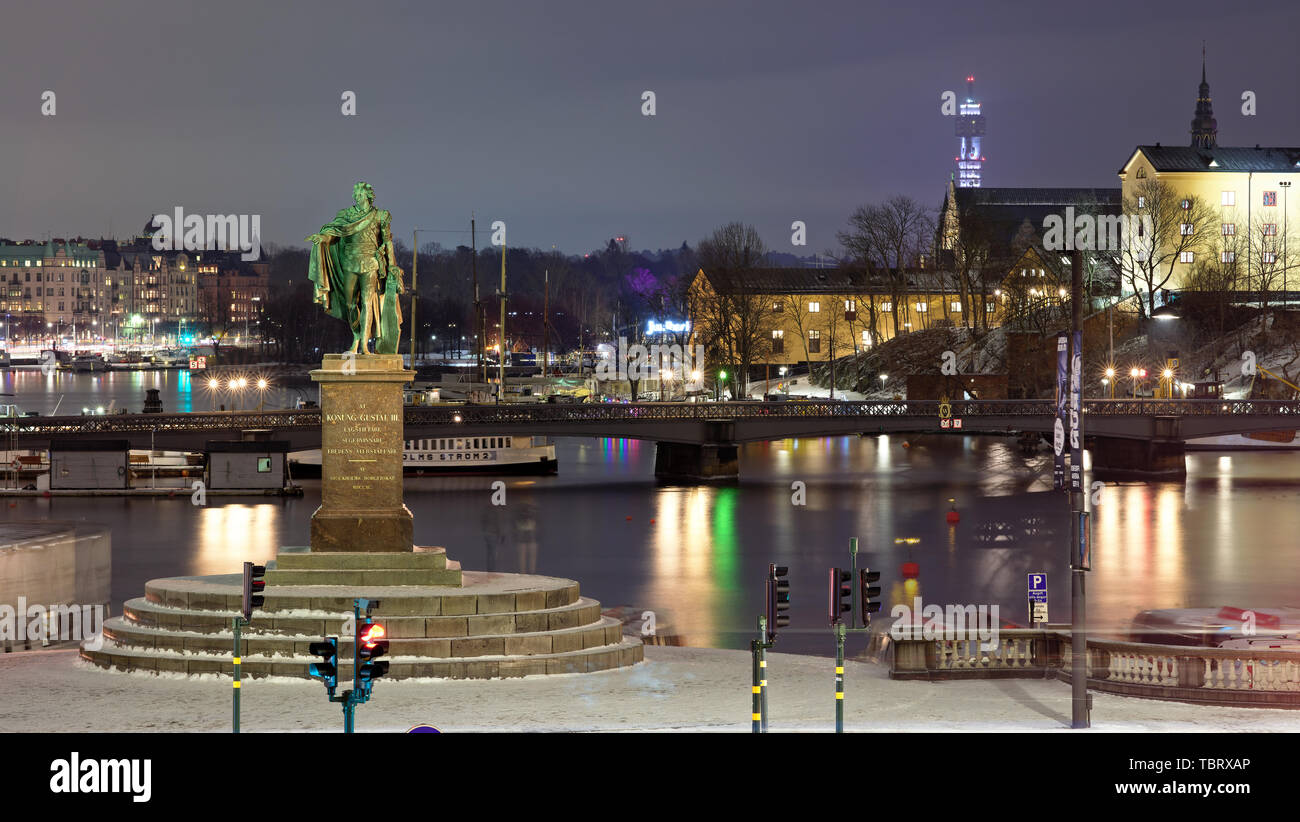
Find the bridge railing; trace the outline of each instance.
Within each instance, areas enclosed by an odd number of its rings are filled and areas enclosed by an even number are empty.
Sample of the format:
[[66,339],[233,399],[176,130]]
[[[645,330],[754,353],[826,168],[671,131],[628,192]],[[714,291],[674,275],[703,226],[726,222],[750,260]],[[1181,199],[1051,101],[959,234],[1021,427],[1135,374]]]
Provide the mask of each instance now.
[[[1046,416],[1056,413],[1053,400],[963,400],[950,402],[945,410],[937,400],[874,400],[852,401],[807,400],[782,402],[533,404],[418,406],[405,408],[405,424],[414,426],[431,425],[578,422],[704,421],[778,418],[896,418],[939,419],[941,409],[964,418]],[[26,435],[93,434],[219,430],[314,428],[321,425],[320,409],[280,411],[3,418],[0,430]],[[1084,416],[1159,416],[1248,415],[1295,416],[1300,428],[1300,402],[1280,400],[1208,400],[1092,399],[1084,401]]]

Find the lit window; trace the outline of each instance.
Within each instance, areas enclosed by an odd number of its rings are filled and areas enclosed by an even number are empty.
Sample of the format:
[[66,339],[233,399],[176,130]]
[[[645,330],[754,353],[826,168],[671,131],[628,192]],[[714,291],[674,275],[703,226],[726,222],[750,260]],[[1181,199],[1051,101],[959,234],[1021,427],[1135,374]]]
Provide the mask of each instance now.
[[811,301],[808,305],[808,313],[820,313],[820,303],[817,301]]
[[1277,224],[1268,223],[1263,225],[1262,233],[1266,236],[1276,236],[1277,232]]
[[1266,264],[1272,264],[1276,263],[1276,253],[1274,252],[1264,251],[1266,252],[1262,252],[1262,262]]
[[1188,251],[1184,251],[1179,253],[1179,261],[1182,263],[1194,263],[1194,252]]
[[917,311],[920,313],[928,313],[928,303],[918,303],[916,306]]
[[1180,226],[1180,234],[1185,236],[1194,234],[1194,225],[1187,223],[1181,223]]
[[1231,263],[1235,262],[1235,251],[1222,251],[1221,254],[1221,262],[1226,263]]
[[1231,236],[1235,235],[1235,223],[1222,223],[1222,232],[1223,236]]
[[1267,207],[1276,207],[1276,191],[1265,191],[1263,194],[1263,205]]
[[1188,199],[1183,199],[1181,202],[1181,208],[1188,211],[1191,207],[1191,201]]
[[1226,206],[1235,206],[1235,191],[1223,191],[1221,194],[1221,205]]
[[1146,207],[1146,198],[1143,196],[1138,196],[1137,201],[1137,205],[1139,209]]
[[892,301],[885,301],[881,303],[880,310],[883,312],[892,312],[893,308]]
[[962,305],[960,301],[954,301],[950,303],[950,311],[953,313],[961,313],[962,309]]
[[986,313],[991,313],[995,311],[996,305],[996,301],[986,301]]

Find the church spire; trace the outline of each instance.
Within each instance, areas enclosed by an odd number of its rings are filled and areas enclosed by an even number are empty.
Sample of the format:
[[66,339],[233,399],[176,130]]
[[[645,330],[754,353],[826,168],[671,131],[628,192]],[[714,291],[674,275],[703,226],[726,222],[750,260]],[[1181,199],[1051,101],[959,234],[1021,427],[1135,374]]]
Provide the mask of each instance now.
[[1191,124],[1192,146],[1199,148],[1217,148],[1217,122],[1213,116],[1212,103],[1206,73],[1205,46],[1203,41],[1202,79],[1199,87],[1195,115]]

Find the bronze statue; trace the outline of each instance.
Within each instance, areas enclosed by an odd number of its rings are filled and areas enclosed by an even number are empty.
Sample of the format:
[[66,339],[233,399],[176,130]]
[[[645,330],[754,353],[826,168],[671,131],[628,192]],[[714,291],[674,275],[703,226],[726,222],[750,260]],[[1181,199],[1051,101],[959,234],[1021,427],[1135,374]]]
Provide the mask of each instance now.
[[[351,353],[395,354],[397,350],[402,317],[398,297],[403,292],[402,273],[394,255],[390,212],[374,208],[374,189],[368,182],[358,182],[354,187],[354,205],[338,212],[335,219],[307,239],[312,245],[308,276],[315,286],[314,299],[330,315],[348,322],[354,337]],[[369,350],[372,337],[376,339],[375,351]]]

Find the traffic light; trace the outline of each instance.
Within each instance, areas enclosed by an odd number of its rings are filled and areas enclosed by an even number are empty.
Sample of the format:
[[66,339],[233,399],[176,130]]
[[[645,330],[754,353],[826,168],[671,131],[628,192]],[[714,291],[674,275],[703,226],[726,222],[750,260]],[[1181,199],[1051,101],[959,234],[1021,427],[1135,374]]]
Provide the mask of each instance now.
[[242,598],[242,613],[245,621],[250,620],[252,611],[255,607],[261,607],[264,603],[263,592],[265,588],[264,576],[266,571],[265,566],[255,565],[251,562],[246,561],[243,565]]
[[309,664],[309,675],[314,678],[321,679],[332,696],[337,684],[337,669],[338,641],[337,637],[327,637],[323,641],[310,643],[309,654],[323,658],[319,661]]
[[374,680],[385,675],[389,669],[389,661],[375,661],[389,651],[389,642],[386,638],[386,631],[382,625],[374,622],[367,616],[364,621],[358,624],[357,643],[358,673],[361,686],[367,692]]
[[881,573],[864,568],[859,570],[859,576],[861,611],[863,627],[870,626],[870,615],[880,611],[882,604],[877,599],[881,594],[881,588],[871,585],[880,579]]
[[767,589],[767,606],[766,610],[767,626],[767,635],[766,640],[769,644],[775,640],[777,628],[789,625],[790,589],[788,578],[789,567],[770,564],[768,576],[766,583]]
[[830,571],[829,602],[828,611],[829,621],[832,626],[840,624],[844,613],[850,613],[850,622],[852,618],[852,575],[850,571],[833,567]]

